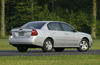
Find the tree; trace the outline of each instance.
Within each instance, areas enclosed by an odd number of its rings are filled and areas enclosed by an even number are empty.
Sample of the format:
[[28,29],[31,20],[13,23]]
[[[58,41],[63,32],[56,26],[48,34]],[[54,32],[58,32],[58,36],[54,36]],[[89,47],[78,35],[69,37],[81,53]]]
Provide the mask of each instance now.
[[[45,20],[57,20],[64,21],[69,23],[73,26],[80,31],[86,32],[86,34],[88,30],[90,34],[91,33],[93,37],[96,37],[96,35],[100,36],[99,31],[100,28],[97,27],[100,27],[99,24],[95,25],[97,24],[95,23],[99,23],[100,17],[100,10],[99,12],[100,8],[99,6],[100,1],[98,0],[97,4],[98,10],[97,12],[98,16],[95,15],[96,11],[93,11],[94,12],[93,17],[91,15],[93,7],[93,2],[96,0],[76,0],[78,1],[74,0],[5,0],[5,6],[6,6],[5,10],[6,14],[5,15],[7,23],[6,21],[6,28],[4,28],[8,31],[10,31],[12,28],[19,27],[26,23],[30,21]],[[98,21],[99,22],[96,22],[96,16]],[[66,13],[66,8],[69,11],[67,12]],[[93,20],[93,22],[90,21]],[[0,2],[1,4],[1,0]],[[94,10],[96,10],[95,8]],[[1,9],[0,11],[1,13]],[[0,25],[1,27],[1,23]],[[82,30],[83,29],[85,30]],[[98,31],[95,31],[96,30]]]
[[92,37],[96,39],[96,15],[97,11],[96,4],[96,0],[93,0],[93,19],[92,30],[91,31]]
[[4,37],[5,37],[5,0],[1,0],[1,36]]

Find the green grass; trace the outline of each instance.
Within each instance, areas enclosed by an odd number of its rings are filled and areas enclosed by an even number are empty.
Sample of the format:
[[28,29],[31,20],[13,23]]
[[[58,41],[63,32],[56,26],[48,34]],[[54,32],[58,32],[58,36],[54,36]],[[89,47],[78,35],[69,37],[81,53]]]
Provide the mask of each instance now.
[[9,35],[4,36],[6,37],[1,37],[1,36],[0,34],[0,39],[8,39],[9,37]]
[[100,40],[98,39],[99,40],[95,40],[94,39],[93,44],[91,48],[92,49],[100,49]]
[[14,50],[17,49],[9,44],[7,39],[0,39],[0,50]]
[[[0,50],[15,50],[17,49],[9,44],[7,39],[0,39]],[[93,44],[91,48],[92,49],[100,49],[100,40],[95,40],[94,39]]]
[[0,65],[100,65],[100,55],[94,55],[96,56],[92,55],[58,55],[60,56],[55,55],[57,56],[14,56],[4,57],[0,57]]

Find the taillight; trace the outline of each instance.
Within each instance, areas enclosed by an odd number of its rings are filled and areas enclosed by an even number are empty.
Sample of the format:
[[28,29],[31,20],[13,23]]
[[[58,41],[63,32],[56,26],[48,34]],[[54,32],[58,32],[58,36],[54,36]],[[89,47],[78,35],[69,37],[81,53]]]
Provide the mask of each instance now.
[[38,33],[35,29],[32,29],[32,31],[31,36],[35,36],[39,34]]
[[10,31],[9,35],[12,36],[12,32]]

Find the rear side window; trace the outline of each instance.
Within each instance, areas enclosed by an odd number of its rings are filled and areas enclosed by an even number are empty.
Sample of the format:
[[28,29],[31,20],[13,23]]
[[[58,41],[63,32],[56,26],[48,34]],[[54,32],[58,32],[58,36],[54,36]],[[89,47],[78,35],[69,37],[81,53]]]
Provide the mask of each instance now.
[[57,22],[52,22],[48,24],[48,29],[51,30],[56,30],[61,31],[62,30],[60,24]]
[[46,22],[30,22],[26,24],[21,27],[22,28],[29,29],[33,29],[33,28],[37,29],[41,29],[45,23]]

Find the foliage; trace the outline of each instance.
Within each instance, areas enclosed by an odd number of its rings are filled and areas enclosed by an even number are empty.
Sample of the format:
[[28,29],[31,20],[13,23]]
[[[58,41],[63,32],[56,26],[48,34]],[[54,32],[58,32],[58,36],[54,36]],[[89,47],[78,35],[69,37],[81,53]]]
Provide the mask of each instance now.
[[[19,27],[24,24],[31,21],[47,20],[62,21],[64,21],[70,24],[74,27],[80,31],[87,32],[85,33],[90,33],[91,31],[92,17],[91,12],[92,14],[92,1],[90,0],[76,0],[78,1],[74,0],[5,0],[6,2],[6,31],[10,31],[12,28]],[[97,27],[97,34],[98,36],[100,32],[99,29],[99,25],[97,25],[98,29]],[[99,9],[100,9],[98,6],[98,13],[97,11],[98,14],[100,13]],[[100,17],[99,15],[98,16],[97,14],[97,19],[99,19]],[[99,5],[100,4],[96,5],[99,6]],[[99,0],[98,1],[99,3]]]
[[89,15],[81,11],[77,13],[73,12],[74,11],[69,12],[67,8],[66,10],[66,16],[64,16],[68,18],[67,19],[68,23],[69,23],[74,26],[74,27],[80,31],[90,33],[91,22],[90,19]]
[[38,20],[44,20],[42,21],[47,20],[58,21],[62,21],[64,19],[56,15],[56,13],[50,12],[47,5],[44,5],[44,10],[40,12],[38,16]]

